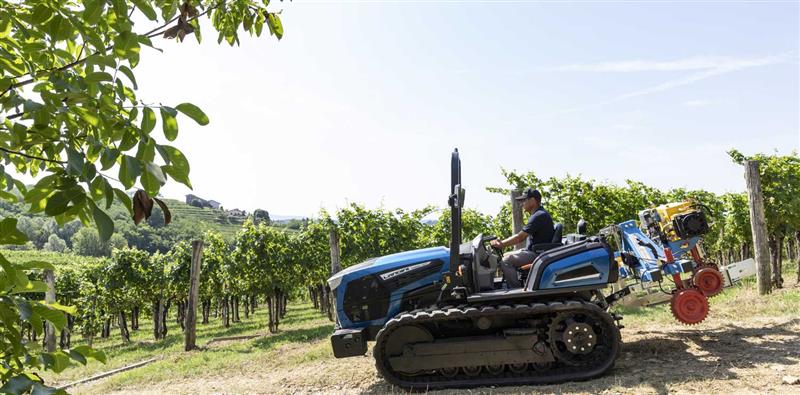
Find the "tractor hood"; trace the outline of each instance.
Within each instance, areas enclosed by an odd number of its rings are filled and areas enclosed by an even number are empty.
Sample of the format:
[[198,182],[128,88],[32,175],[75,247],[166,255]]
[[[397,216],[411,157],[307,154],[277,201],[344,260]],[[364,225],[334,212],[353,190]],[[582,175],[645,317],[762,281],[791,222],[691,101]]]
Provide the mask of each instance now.
[[425,262],[438,259],[448,263],[449,257],[449,249],[445,247],[433,247],[428,248],[398,253],[370,259],[361,263],[347,268],[335,274],[328,279],[328,283],[331,290],[335,290],[341,283],[345,277],[352,278],[359,278],[369,274],[379,273],[393,270],[394,269],[398,270],[420,262]]

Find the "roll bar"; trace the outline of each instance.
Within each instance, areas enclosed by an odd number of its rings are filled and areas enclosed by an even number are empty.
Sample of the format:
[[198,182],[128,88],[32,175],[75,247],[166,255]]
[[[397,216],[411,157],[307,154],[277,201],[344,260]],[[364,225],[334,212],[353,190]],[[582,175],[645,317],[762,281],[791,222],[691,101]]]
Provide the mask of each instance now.
[[451,158],[451,181],[450,194],[448,200],[448,204],[451,209],[451,230],[450,253],[450,271],[455,272],[459,264],[459,251],[462,239],[462,209],[464,202],[464,190],[461,186],[461,164],[457,147],[453,152]]

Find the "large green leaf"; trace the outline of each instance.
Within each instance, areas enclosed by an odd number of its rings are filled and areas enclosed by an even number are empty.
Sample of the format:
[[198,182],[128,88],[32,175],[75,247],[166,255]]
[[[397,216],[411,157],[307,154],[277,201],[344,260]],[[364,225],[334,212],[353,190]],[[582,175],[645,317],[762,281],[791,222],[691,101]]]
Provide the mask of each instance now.
[[12,193],[2,190],[0,190],[0,199],[2,199],[13,203],[17,203],[19,199],[18,198],[17,196]]
[[96,113],[90,112],[88,108],[77,106],[73,106],[71,109],[82,119],[89,124],[93,126],[98,126],[100,121]]
[[142,115],[141,128],[143,133],[148,134],[154,129],[156,122],[156,116],[154,111],[149,107],[145,107],[143,110]]
[[57,351],[52,353],[45,353],[41,354],[40,358],[44,366],[49,369],[56,373],[60,373],[70,365],[70,359],[69,355],[61,351]]
[[73,175],[79,175],[82,173],[84,165],[84,156],[79,152],[71,147],[67,147],[66,149],[68,160],[68,172]]
[[109,73],[105,72],[91,72],[84,77],[85,80],[90,83],[94,83],[106,81],[112,81],[113,77]]
[[95,223],[98,229],[99,235],[101,240],[105,242],[109,240],[114,231],[114,224],[110,217],[94,203],[90,201],[92,208],[92,215]]
[[73,350],[69,350],[68,353],[71,359],[76,361],[82,364],[82,365],[86,365],[87,361],[86,357],[79,353]]
[[52,17],[53,13],[51,9],[47,6],[43,4],[39,4],[33,8],[31,15],[31,20],[30,18],[31,23],[36,25],[41,24],[48,21]]
[[102,350],[96,350],[84,345],[81,346],[78,346],[71,349],[71,350],[80,354],[87,358],[92,358],[100,362],[105,364],[107,361],[106,356]]
[[120,181],[126,188],[131,188],[134,184],[136,180],[141,174],[141,167],[139,161],[134,157],[127,155],[123,155],[121,159],[120,165],[120,169],[119,173]]
[[54,327],[58,330],[63,329],[67,323],[67,319],[64,312],[58,310],[52,309],[41,303],[32,303],[33,310],[39,317],[52,323]]
[[161,167],[164,172],[165,173],[175,180],[182,183],[191,189],[192,187],[189,178],[190,166],[188,161],[181,151],[174,147],[166,145],[158,145],[157,148],[163,159],[168,165]]
[[162,170],[159,166],[154,163],[148,163],[146,167],[146,171],[142,174],[141,181],[142,185],[147,193],[151,196],[156,196],[161,187],[165,182],[165,178]]
[[116,197],[129,212],[132,216],[133,214],[133,207],[131,198],[123,191],[115,188],[114,187],[113,191]]
[[[26,285],[14,287],[12,294],[29,293],[39,293],[47,291],[47,284],[44,282],[36,280],[31,281],[29,280]],[[16,271],[17,275],[23,274],[25,273],[21,271]]]
[[23,394],[28,392],[31,388],[34,382],[30,379],[24,375],[18,375],[12,377],[0,387],[0,392],[10,394]]
[[1,220],[0,221],[0,244],[20,245],[24,244],[28,241],[26,235],[20,231],[16,228],[17,222],[17,218],[6,218]]
[[64,213],[68,208],[70,201],[68,193],[65,191],[58,191],[47,199],[47,204],[45,208],[45,213],[50,216],[55,216]]
[[115,164],[116,160],[120,153],[119,150],[111,148],[105,148],[102,153],[100,158],[101,164],[101,170],[107,170]]
[[98,22],[104,10],[105,4],[105,0],[88,0],[84,2],[84,7],[83,16],[88,24],[92,25]]
[[39,382],[34,382],[33,386],[33,390],[30,395],[67,395],[67,392],[65,390],[57,388],[47,386]]
[[149,0],[133,0],[134,5],[136,5],[149,20],[153,21],[157,20],[157,14],[151,6]]
[[16,306],[19,312],[20,316],[23,320],[29,320],[33,315],[33,309],[31,303],[27,300],[20,298],[15,299]]
[[[65,213],[73,207],[82,207],[85,201],[85,192],[82,188],[75,186],[70,189],[59,191],[47,198],[45,210],[46,215],[55,216]],[[74,205],[69,206],[70,202]]]
[[279,39],[281,39],[284,33],[282,23],[278,15],[274,13],[269,13],[267,19],[267,23],[271,33],[275,35]]
[[181,170],[178,169],[174,166],[170,165],[166,165],[161,167],[164,173],[173,179],[187,186],[188,188],[193,189],[191,182],[187,174]]
[[177,110],[193,119],[196,122],[201,125],[207,125],[209,122],[209,120],[205,113],[198,107],[193,104],[189,103],[182,103],[176,106]]
[[128,31],[124,31],[114,38],[114,55],[124,59],[133,59],[138,56],[140,49],[137,36],[135,33]]
[[47,269],[48,270],[55,270],[55,267],[50,263],[42,261],[30,261],[23,263],[19,264],[18,267],[24,270],[40,269],[43,270]]
[[134,89],[138,89],[137,81],[133,72],[129,67],[124,65],[120,65],[118,68],[120,72],[121,72],[126,75],[133,85]]
[[78,311],[76,306],[65,306],[57,302],[52,302],[54,303],[47,303],[46,306],[54,310],[56,310],[72,315],[77,315]]
[[176,110],[170,107],[162,106],[160,110],[161,115],[162,119],[162,124],[163,132],[165,136],[169,141],[173,141],[177,138],[178,130],[178,126],[177,121],[175,117],[177,113]]

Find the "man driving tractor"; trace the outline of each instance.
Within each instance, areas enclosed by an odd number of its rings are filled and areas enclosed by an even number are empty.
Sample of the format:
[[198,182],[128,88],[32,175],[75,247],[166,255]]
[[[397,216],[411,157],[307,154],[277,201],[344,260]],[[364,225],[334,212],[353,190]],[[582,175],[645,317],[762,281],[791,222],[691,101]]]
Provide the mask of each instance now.
[[551,243],[554,236],[554,223],[552,217],[542,206],[541,202],[542,196],[538,189],[526,188],[524,192],[515,199],[521,202],[524,211],[531,214],[527,223],[520,232],[504,240],[495,239],[490,242],[493,247],[501,249],[507,246],[513,246],[527,239],[525,248],[519,249],[505,255],[501,261],[501,265],[508,288],[518,288],[522,286],[517,274],[519,268],[533,262],[537,255],[533,250],[533,245],[544,243]]

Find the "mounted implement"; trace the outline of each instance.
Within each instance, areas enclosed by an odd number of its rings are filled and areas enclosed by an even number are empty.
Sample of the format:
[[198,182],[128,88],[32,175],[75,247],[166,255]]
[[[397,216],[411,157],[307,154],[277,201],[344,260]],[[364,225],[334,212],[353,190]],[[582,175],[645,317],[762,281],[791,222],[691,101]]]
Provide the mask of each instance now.
[[[373,350],[377,370],[387,381],[405,388],[417,389],[553,383],[589,379],[603,374],[612,368],[620,350],[620,316],[608,312],[610,305],[644,289],[643,284],[661,284],[662,277],[671,276],[676,286],[671,296],[676,317],[688,323],[701,320],[707,312],[706,296],[718,293],[724,283],[713,265],[701,263],[696,245],[708,226],[704,217],[693,212],[691,205],[670,211],[656,219],[651,215],[645,229],[659,241],[654,241],[631,221],[606,229],[597,236],[588,236],[580,232],[562,237],[559,223],[552,243],[532,245],[531,249],[538,254],[534,262],[518,274],[524,287],[510,289],[497,274],[503,251],[490,249],[489,242],[496,237],[479,235],[469,243],[461,243],[461,213],[465,195],[461,183],[460,160],[457,149],[451,157],[451,182],[448,202],[452,213],[450,246],[405,252],[372,259],[339,272],[327,281],[335,297],[336,329],[331,338],[334,354],[338,358],[365,355],[368,341],[376,341]],[[614,285],[616,291],[605,297],[602,290]],[[690,255],[698,259],[688,261],[683,257]],[[692,274],[687,280],[680,276],[685,273]],[[668,225],[660,218],[670,218]]]

